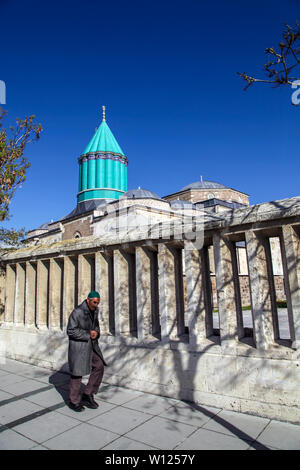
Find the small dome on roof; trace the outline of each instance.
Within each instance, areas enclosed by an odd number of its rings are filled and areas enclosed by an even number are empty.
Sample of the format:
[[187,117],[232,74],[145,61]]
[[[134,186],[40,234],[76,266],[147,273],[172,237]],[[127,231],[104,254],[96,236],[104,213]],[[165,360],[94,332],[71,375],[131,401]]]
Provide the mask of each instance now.
[[60,220],[64,220],[73,217],[78,216],[87,212],[94,210],[101,210],[107,205],[108,201],[109,200],[101,199],[90,199],[92,200],[83,201],[78,203],[74,209],[67,215],[61,218]]
[[148,198],[161,199],[157,194],[149,190],[145,189],[138,187],[140,188],[129,190],[125,193],[119,198],[120,200],[127,199],[144,198],[142,199]]
[[181,209],[196,209],[196,206],[190,201],[183,200],[179,199],[175,200],[170,201],[170,204],[171,208],[176,210]]
[[41,225],[36,229],[34,230],[48,230],[49,226],[50,225],[48,224],[52,222],[47,222],[48,223],[44,223]]
[[181,190],[182,191],[190,189],[226,189],[228,188],[224,185],[217,182],[211,181],[197,181],[199,182],[195,182],[183,187]]

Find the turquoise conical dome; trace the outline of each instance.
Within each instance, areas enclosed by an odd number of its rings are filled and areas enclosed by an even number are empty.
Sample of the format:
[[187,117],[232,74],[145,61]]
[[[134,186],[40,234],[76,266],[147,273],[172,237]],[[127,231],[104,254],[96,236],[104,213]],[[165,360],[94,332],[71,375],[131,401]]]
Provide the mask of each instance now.
[[106,122],[107,121],[103,121],[96,131],[93,137],[85,149],[83,153],[84,154],[91,152],[109,152],[125,156],[122,150],[110,129]]
[[127,172],[128,160],[122,150],[105,120],[105,114],[103,110],[103,120],[79,159],[79,191],[77,195],[77,199],[78,203],[95,199],[118,199],[123,193],[127,191]]

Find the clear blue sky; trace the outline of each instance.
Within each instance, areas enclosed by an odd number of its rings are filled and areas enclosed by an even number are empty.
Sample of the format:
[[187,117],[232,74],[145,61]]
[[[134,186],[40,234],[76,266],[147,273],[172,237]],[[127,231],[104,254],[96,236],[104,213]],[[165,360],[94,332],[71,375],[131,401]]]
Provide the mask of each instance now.
[[300,19],[300,6],[298,0],[229,0],[210,1],[192,0],[51,0],[0,0],[1,48],[0,80],[4,80],[7,88],[6,108],[8,112],[7,125],[12,124],[16,118],[34,113],[44,129],[40,141],[28,147],[26,153],[31,162],[26,181],[16,194],[11,204],[12,217],[4,226],[31,229],[51,219],[57,220],[75,208],[78,185],[78,159],[101,121],[101,105],[107,106],[107,122],[128,159],[129,189],[141,186],[163,196],[179,190],[185,185],[201,179],[214,180],[249,194],[251,204],[300,195],[299,182],[300,108],[291,105],[291,88],[274,89],[258,84],[245,92],[238,71],[261,75],[266,58],[264,49],[279,44],[285,21],[293,25]]

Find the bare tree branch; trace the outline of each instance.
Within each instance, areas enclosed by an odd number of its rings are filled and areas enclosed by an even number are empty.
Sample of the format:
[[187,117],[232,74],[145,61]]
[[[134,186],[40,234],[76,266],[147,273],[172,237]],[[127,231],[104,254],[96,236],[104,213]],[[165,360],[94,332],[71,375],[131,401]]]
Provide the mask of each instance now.
[[245,73],[238,72],[238,75],[246,81],[247,83],[243,90],[246,90],[255,83],[267,83],[277,87],[284,85],[292,85],[292,83],[300,78],[291,75],[291,71],[300,64],[300,26],[297,20],[296,27],[292,27],[285,23],[285,29],[282,34],[283,39],[279,44],[277,50],[273,47],[266,48],[265,52],[268,56],[268,61],[264,66],[264,70],[267,77],[266,79],[251,76]]

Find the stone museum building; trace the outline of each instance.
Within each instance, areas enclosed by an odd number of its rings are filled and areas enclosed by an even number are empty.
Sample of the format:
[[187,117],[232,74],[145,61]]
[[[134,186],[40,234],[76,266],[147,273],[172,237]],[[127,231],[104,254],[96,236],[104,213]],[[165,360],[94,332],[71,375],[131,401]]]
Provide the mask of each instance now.
[[84,300],[90,290],[97,289],[101,296],[100,308],[101,346],[109,366],[105,370],[105,381],[135,389],[285,421],[300,422],[299,384],[300,306],[300,196],[251,206],[248,195],[224,184],[202,178],[161,197],[148,188],[127,188],[127,173],[130,163],[106,122],[104,107],[102,122],[78,159],[78,190],[74,209],[59,220],[46,222],[27,233],[26,246],[13,251],[2,252],[0,286],[0,355],[56,369],[67,368],[67,349],[66,324],[72,309]]

